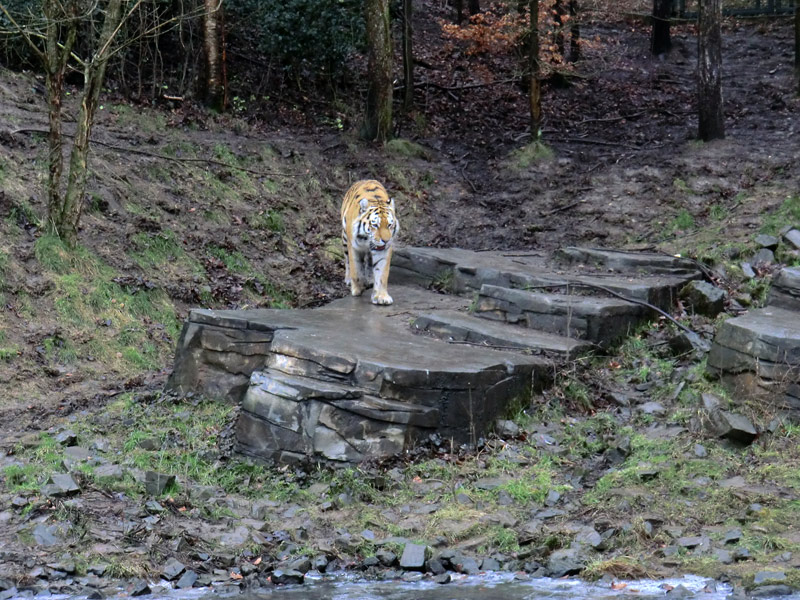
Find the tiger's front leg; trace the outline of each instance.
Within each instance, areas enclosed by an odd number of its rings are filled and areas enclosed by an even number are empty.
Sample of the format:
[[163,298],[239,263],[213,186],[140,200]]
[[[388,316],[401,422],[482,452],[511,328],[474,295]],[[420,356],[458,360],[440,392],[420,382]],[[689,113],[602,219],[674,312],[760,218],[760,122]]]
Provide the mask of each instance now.
[[351,296],[360,296],[363,292],[365,288],[363,273],[363,269],[361,257],[357,255],[356,249],[348,248],[347,258],[346,277],[345,281],[350,284],[351,292]]
[[383,250],[379,251],[373,250],[371,252],[374,286],[371,298],[371,303],[379,305],[389,305],[393,303],[393,299],[388,293],[387,289],[388,285],[388,280],[392,250],[392,246],[388,246]]

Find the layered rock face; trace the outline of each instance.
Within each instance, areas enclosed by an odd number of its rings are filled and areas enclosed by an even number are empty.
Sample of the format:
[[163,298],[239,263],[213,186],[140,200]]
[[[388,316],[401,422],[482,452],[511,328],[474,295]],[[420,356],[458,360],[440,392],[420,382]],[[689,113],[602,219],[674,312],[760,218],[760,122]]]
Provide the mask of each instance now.
[[761,399],[776,409],[784,411],[795,420],[800,420],[800,268],[785,268],[776,275],[765,307],[749,311],[744,315],[725,321],[719,328],[707,360],[707,368],[710,373],[719,376],[732,392],[735,400],[740,397]]
[[[242,404],[236,429],[237,447],[242,453],[283,463],[311,460],[350,463],[401,453],[434,434],[457,443],[472,443],[485,434],[511,403],[546,385],[558,364],[596,347],[613,343],[653,313],[647,304],[667,308],[683,283],[699,275],[684,262],[668,257],[583,249],[564,249],[555,269],[547,267],[555,258],[508,256],[501,253],[406,248],[395,252],[391,290],[396,302],[390,307],[371,305],[368,296],[344,298],[314,310],[193,310],[184,326],[169,387],[181,393],[199,392]],[[428,287],[443,288],[452,293],[432,292]]]

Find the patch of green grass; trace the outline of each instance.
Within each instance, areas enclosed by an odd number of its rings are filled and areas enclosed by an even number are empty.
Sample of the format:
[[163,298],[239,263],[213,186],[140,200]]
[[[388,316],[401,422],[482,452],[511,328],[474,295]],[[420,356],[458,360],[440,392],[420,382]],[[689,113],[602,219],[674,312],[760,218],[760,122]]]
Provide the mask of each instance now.
[[43,345],[46,356],[51,360],[56,360],[60,362],[68,364],[74,362],[77,358],[77,351],[74,345],[71,341],[60,336],[54,336],[43,339]]
[[430,154],[420,145],[409,140],[401,138],[394,138],[394,139],[387,141],[384,146],[385,150],[390,154],[401,157],[410,158],[421,158],[428,159]]
[[271,209],[265,212],[260,212],[252,216],[248,220],[248,224],[255,229],[263,229],[278,233],[283,233],[285,230],[285,224],[283,215],[281,211],[275,209]]
[[673,179],[673,187],[678,191],[685,194],[690,194],[694,192],[689,186],[686,181],[680,178]]
[[240,251],[231,251],[216,245],[210,245],[205,248],[210,255],[222,261],[228,271],[233,273],[248,274],[253,273],[253,269],[249,262]]
[[774,212],[765,216],[762,222],[761,232],[773,235],[778,234],[781,228],[788,224],[795,224],[800,223],[800,195],[794,195],[786,198],[780,207]]
[[177,240],[175,233],[170,230],[164,230],[155,234],[139,233],[133,236],[132,241],[135,249],[130,256],[144,269],[157,268],[178,261],[186,261],[187,257],[185,252]]
[[553,150],[542,141],[538,140],[522,148],[512,151],[510,155],[510,159],[515,167],[522,169],[527,169],[533,164],[553,158],[554,154]]
[[719,221],[725,218],[729,213],[728,209],[724,206],[720,204],[715,204],[710,207],[709,212],[710,218],[716,221]]
[[692,229],[695,225],[694,217],[686,209],[682,209],[675,217],[672,222],[671,227],[672,231]]
[[490,546],[497,551],[503,553],[511,553],[519,550],[519,545],[518,534],[514,529],[503,527],[498,525],[489,530],[488,534]]
[[93,273],[96,269],[96,261],[85,247],[79,246],[73,249],[68,248],[60,238],[52,233],[41,236],[36,242],[34,248],[34,254],[37,260],[44,269],[60,275],[64,275],[77,270],[87,273]]

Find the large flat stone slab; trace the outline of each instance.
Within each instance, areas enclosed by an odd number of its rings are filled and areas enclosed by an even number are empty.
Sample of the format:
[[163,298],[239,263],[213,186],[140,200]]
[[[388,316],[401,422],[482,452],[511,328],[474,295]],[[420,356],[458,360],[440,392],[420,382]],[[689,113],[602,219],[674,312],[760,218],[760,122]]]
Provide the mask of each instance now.
[[751,372],[768,379],[777,380],[800,380],[800,313],[770,306],[765,308],[752,310],[742,316],[727,320],[719,327],[707,360],[708,371],[713,374]]
[[[686,270],[686,261],[660,255],[605,252],[618,258],[613,264],[620,266],[624,257],[629,257],[630,269],[623,272],[592,262],[586,264],[576,261],[560,269],[554,269],[552,259],[544,254],[536,253],[490,251],[478,252],[461,249],[411,248],[396,249],[392,260],[391,281],[426,285],[435,284],[454,293],[478,292],[483,284],[519,289],[537,289],[554,292],[570,284],[574,286],[583,285],[588,293],[601,294],[603,288],[631,299],[645,301],[665,310],[672,305],[679,288],[688,281],[701,276],[698,270]],[[665,266],[655,270],[643,268],[644,259],[661,263],[676,261],[675,271],[667,271]]]
[[607,271],[611,270],[626,273],[688,275],[693,276],[698,270],[696,265],[692,260],[663,254],[581,247],[567,247],[557,251],[556,258],[568,264],[594,266]]
[[592,344],[582,340],[492,321],[465,313],[450,310],[429,313],[419,316],[411,326],[415,329],[443,339],[491,347],[524,349],[535,353],[552,354],[566,359],[573,358],[592,349]]
[[532,329],[589,341],[605,347],[633,331],[636,326],[651,316],[652,311],[645,306],[618,299],[580,295],[539,293],[490,285],[482,285],[475,310],[477,315],[508,323],[520,324]]

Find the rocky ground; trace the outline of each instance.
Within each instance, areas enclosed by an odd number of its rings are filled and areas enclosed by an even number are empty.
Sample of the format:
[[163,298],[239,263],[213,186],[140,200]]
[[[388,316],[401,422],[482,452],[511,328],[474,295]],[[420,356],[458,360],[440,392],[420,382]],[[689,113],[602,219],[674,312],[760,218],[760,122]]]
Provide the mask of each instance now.
[[[680,252],[706,261],[709,278],[730,292],[729,312],[762,302],[776,263],[749,260],[760,248],[754,236],[800,224],[798,102],[793,93],[791,23],[780,21],[728,23],[724,39],[727,140],[706,144],[694,142],[694,37],[690,27],[676,31],[675,50],[662,60],[649,58],[647,30],[634,20],[602,17],[585,25],[586,57],[568,88],[546,87],[544,139],[556,156],[533,161],[526,148],[524,92],[516,83],[489,85],[497,60],[437,44],[419,49],[434,64],[452,64],[420,75],[453,90],[425,87],[417,113],[400,121],[400,140],[380,149],[360,144],[350,132],[356,114],[342,113],[345,131],[329,125],[332,114],[267,128],[262,114],[212,117],[191,106],[152,110],[109,97],[99,119],[90,197],[77,252],[42,234],[43,127],[46,121],[40,81],[30,74],[0,73],[0,217],[0,381],[0,600],[40,590],[78,594],[147,593],[147,582],[186,587],[215,583],[250,589],[303,579],[303,572],[353,569],[372,577],[414,579],[499,569],[537,575],[633,578],[691,571],[778,593],[799,583],[798,429],[768,406],[730,396],[706,376],[703,354],[671,351],[669,324],[658,320],[611,353],[575,362],[557,375],[555,386],[516,409],[478,449],[451,447],[444,439],[394,460],[344,470],[274,468],[241,460],[230,452],[237,407],[198,397],[177,397],[161,393],[182,319],[190,307],[308,306],[343,294],[336,228],[337,199],[352,179],[368,175],[383,179],[398,199],[405,243],[524,250],[577,243]],[[721,438],[703,421],[711,409],[730,402],[757,432],[745,441]],[[709,339],[718,322],[677,307],[676,317]],[[779,240],[775,261],[795,265],[798,256],[790,240]]]

